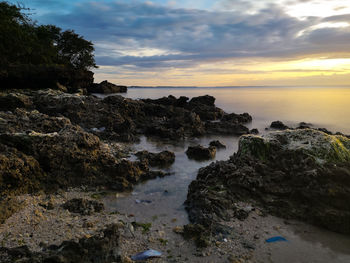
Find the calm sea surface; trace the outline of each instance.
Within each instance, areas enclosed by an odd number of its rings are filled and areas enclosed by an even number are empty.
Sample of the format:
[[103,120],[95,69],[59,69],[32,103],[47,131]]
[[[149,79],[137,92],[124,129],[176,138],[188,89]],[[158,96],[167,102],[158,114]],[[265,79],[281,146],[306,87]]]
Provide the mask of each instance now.
[[[229,113],[233,112],[238,113],[247,112],[253,116],[253,121],[248,128],[258,128],[261,133],[266,133],[265,129],[273,120],[282,120],[285,124],[295,127],[302,121],[311,123],[316,127],[324,127],[334,132],[339,131],[350,135],[350,88],[289,88],[262,87],[240,88],[130,88],[124,96],[132,99],[145,98],[150,98],[154,99],[169,95],[193,97],[209,94],[216,98],[216,105]],[[167,235],[171,235],[173,226],[188,224],[187,214],[183,206],[190,182],[195,179],[199,168],[207,165],[216,160],[226,160],[237,150],[239,137],[235,136],[205,136],[172,143],[141,137],[140,142],[132,146],[134,151],[147,150],[153,152],[159,152],[165,150],[173,151],[176,156],[175,163],[166,171],[173,175],[163,178],[159,178],[137,185],[132,193],[110,196],[104,200],[107,208],[111,210],[134,215],[134,220],[142,222],[152,222],[152,228],[165,230]],[[284,230],[274,234],[280,234],[287,238],[289,242],[277,244],[267,250],[263,248],[256,250],[262,262],[284,263],[305,262],[350,262],[350,236],[342,235],[305,225],[302,231],[296,229],[292,226],[284,226]],[[185,152],[188,146],[198,144],[207,146],[211,140],[221,140],[228,148],[218,151],[214,160],[202,162],[187,159]],[[177,249],[180,254],[192,253],[190,248],[183,247]],[[137,159],[132,154],[129,159]]]
[[192,97],[209,94],[216,98],[216,105],[229,113],[233,112],[238,113],[247,112],[253,116],[253,121],[252,125],[260,128],[266,126],[275,120],[280,120],[290,125],[295,125],[302,121],[311,123],[318,127],[324,127],[334,132],[339,131],[345,133],[350,134],[350,86],[348,87],[248,87],[214,88],[132,88],[128,90],[126,97],[133,98],[157,98],[170,95]]

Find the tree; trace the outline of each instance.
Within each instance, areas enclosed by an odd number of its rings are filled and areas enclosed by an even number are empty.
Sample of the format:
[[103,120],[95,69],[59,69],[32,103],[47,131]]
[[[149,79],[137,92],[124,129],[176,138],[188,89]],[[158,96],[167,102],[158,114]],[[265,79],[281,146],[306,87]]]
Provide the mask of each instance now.
[[22,60],[24,60],[25,53],[27,52],[28,46],[26,44],[30,39],[31,20],[27,16],[21,12],[21,8],[14,5],[10,5],[6,2],[0,2],[0,67],[3,68],[7,65],[17,63]]
[[12,5],[4,1],[0,3],[0,71],[7,71],[11,66],[22,65],[60,65],[79,70],[87,70],[96,66],[93,53],[94,49],[93,44],[77,34],[72,30],[62,31],[59,27],[52,25],[45,25],[37,26],[27,15],[23,13],[24,8],[19,6]]
[[68,30],[61,33],[57,43],[58,55],[60,60],[65,64],[70,64],[73,68],[80,69],[87,69],[93,67],[97,67],[95,63],[93,53],[94,49],[93,44],[77,34],[72,30]]

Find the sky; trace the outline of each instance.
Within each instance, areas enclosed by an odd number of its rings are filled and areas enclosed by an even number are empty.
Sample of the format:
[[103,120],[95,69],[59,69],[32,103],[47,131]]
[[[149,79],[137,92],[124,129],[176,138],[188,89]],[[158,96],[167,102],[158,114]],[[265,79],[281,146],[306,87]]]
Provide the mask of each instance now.
[[32,16],[40,24],[54,24],[64,29],[71,29],[94,43],[96,61],[99,68],[95,70],[95,81],[109,80],[114,83],[133,86],[291,86],[350,85],[350,0],[189,0],[103,0],[99,1],[81,0],[19,0],[9,2],[22,4],[31,9]]

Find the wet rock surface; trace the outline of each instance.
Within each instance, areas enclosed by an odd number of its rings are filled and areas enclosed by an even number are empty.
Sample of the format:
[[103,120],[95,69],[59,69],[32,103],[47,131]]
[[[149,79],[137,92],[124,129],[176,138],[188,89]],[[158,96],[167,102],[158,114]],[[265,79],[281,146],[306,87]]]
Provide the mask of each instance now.
[[188,158],[201,161],[202,160],[209,160],[214,158],[216,154],[216,147],[212,146],[210,146],[207,148],[203,146],[199,145],[195,146],[191,146],[187,148],[186,154],[188,157]]
[[167,167],[173,164],[175,160],[175,154],[172,152],[168,151],[164,151],[157,153],[153,153],[146,151],[140,151],[135,154],[140,160],[141,161],[147,161],[150,166]]
[[[138,100],[126,99],[117,95],[107,97],[103,99],[97,98],[93,96],[87,96],[76,94],[69,94],[56,90],[42,90],[40,91],[26,91],[25,94],[20,96],[19,93],[4,94],[0,95],[0,100],[10,101],[4,105],[10,104],[9,109],[15,110],[15,108],[28,108],[37,110],[52,117],[65,117],[70,120],[72,124],[81,126],[85,130],[93,133],[103,139],[122,141],[135,141],[140,134],[145,134],[148,136],[156,136],[169,139],[177,140],[182,138],[207,134],[220,134],[222,133],[236,135],[246,134],[250,132],[243,124],[249,122],[251,118],[248,113],[240,114],[228,114],[214,105],[215,98],[209,95],[192,98],[189,102],[187,97],[175,98],[173,95],[155,100],[148,99],[144,100]],[[10,102],[16,99],[15,103]]]
[[284,122],[278,121],[273,121],[270,126],[270,128],[276,129],[279,130],[284,130],[290,128],[283,123]]
[[232,156],[230,160],[213,163],[199,171],[197,179],[191,183],[186,203],[190,218],[192,222],[208,225],[212,222],[237,216],[237,203],[241,201],[250,202],[263,208],[265,212],[286,218],[295,218],[342,233],[350,233],[350,208],[348,204],[350,184],[350,140],[342,135],[331,135],[312,129],[299,129],[270,133],[264,137],[249,135],[241,137],[238,152]]
[[209,146],[212,146],[218,149],[222,149],[227,147],[221,142],[217,140],[214,141],[211,141],[209,144]]

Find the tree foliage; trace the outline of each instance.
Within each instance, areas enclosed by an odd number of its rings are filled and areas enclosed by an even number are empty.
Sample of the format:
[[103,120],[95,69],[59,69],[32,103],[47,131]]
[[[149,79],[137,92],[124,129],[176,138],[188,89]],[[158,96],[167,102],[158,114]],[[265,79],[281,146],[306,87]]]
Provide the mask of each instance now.
[[96,66],[93,53],[94,49],[93,44],[74,32],[73,30],[62,31],[62,29],[53,25],[37,25],[24,12],[24,8],[2,1],[0,4],[0,70],[5,71],[12,66],[27,64],[34,65],[48,65],[52,64],[59,65],[63,65],[75,69],[79,69],[86,70]]

